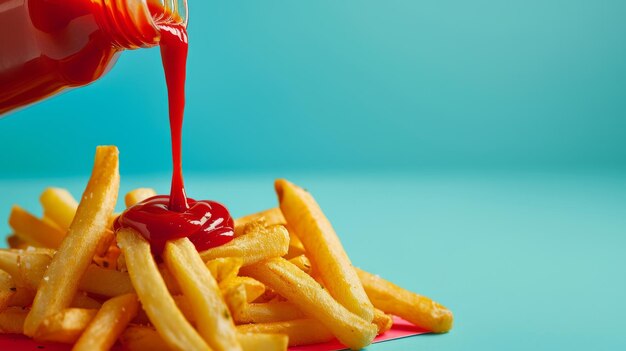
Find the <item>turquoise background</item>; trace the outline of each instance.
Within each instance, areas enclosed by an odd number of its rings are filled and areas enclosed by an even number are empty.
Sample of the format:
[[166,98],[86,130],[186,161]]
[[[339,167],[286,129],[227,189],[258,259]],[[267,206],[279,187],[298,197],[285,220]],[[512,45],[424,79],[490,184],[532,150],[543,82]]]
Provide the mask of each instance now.
[[[526,350],[530,349],[609,350],[625,349],[626,291],[626,97],[626,1],[407,1],[208,1],[190,0],[190,51],[184,156],[189,194],[224,201],[237,216],[277,205],[271,180],[284,176],[310,189],[331,219],[355,264],[444,303],[455,312],[456,328],[447,335],[418,337],[372,346],[370,350]],[[0,217],[7,215],[15,202],[38,214],[37,196],[48,185],[67,187],[78,197],[85,185],[97,144],[116,144],[122,152],[122,193],[140,185],[167,192],[170,166],[166,95],[158,48],[124,53],[110,73],[93,85],[67,93],[0,119]],[[0,233],[9,233],[8,225],[1,224]]]
[[[406,170],[476,168],[549,168],[624,167],[626,163],[626,20],[626,2],[618,0],[434,1],[395,0],[381,1],[203,1],[191,0],[187,122],[185,126],[185,163],[187,171],[269,171],[287,169],[364,171],[398,169]],[[166,172],[169,168],[169,146],[165,87],[158,49],[125,52],[110,73],[95,85],[72,91],[1,120],[0,143],[14,152],[4,152],[0,173],[3,177],[82,174],[96,144],[117,144],[123,152],[125,173]]]

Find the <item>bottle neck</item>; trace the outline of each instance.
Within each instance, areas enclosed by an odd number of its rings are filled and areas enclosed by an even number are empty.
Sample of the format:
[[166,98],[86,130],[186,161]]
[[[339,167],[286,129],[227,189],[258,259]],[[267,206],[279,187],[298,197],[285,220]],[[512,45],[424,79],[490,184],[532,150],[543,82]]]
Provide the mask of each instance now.
[[98,0],[102,7],[101,15],[99,19],[100,26],[109,36],[113,45],[121,49],[133,49],[157,46],[160,40],[160,26],[165,25],[187,25],[187,0]]

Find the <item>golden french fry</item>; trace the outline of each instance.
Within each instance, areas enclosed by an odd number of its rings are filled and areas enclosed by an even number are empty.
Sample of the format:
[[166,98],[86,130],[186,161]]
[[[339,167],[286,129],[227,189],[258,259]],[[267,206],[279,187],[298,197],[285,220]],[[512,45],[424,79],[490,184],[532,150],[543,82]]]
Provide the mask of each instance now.
[[239,270],[243,264],[243,259],[239,257],[222,257],[207,261],[206,264],[207,267],[215,279],[219,283],[229,279],[237,276]]
[[113,231],[115,223],[120,215],[120,213],[112,213],[109,217],[108,222],[108,226],[107,228]]
[[4,310],[0,312],[0,334],[22,334],[23,330],[24,322],[28,313],[27,309],[20,307],[9,307]]
[[210,350],[210,348],[185,318],[174,302],[152,256],[149,243],[138,233],[134,229],[124,228],[117,232],[117,241],[125,258],[126,263],[131,280],[144,309],[150,320],[170,348],[177,350]]
[[237,338],[242,347],[243,351],[256,351],[260,350],[267,351],[286,351],[288,346],[288,335],[279,334],[246,333],[238,333]]
[[299,255],[288,260],[295,265],[300,269],[305,272],[305,273],[310,274],[311,268],[311,264],[308,258],[304,255]]
[[247,304],[237,313],[233,313],[236,323],[240,324],[249,323],[268,323],[293,320],[307,318],[296,306],[289,302],[277,301],[278,302],[256,303]]
[[239,218],[235,219],[235,236],[239,236],[244,234],[244,229],[246,225],[252,222],[262,218],[267,226],[278,225],[285,225],[286,221],[279,207],[266,210]]
[[94,263],[100,267],[107,269],[116,270],[117,266],[118,259],[121,253],[116,243],[113,243],[107,250],[104,254],[100,255],[96,255],[93,259]]
[[96,248],[95,255],[96,256],[101,256],[105,254],[113,243],[114,243],[115,239],[115,235],[113,231],[107,228],[108,229],[105,229]]
[[282,212],[287,220],[289,227],[301,241],[314,267],[319,267],[318,273],[331,295],[342,305],[368,322],[373,321],[374,309],[366,294],[358,277],[339,239],[332,226],[312,196],[305,190],[283,179],[279,179],[275,183],[276,192],[278,196]]
[[17,262],[19,275],[14,277],[19,281],[25,283],[28,288],[35,290],[37,290],[49,264],[52,259],[52,255],[48,253],[38,252],[29,252],[27,251],[22,254],[18,254],[18,258]]
[[15,204],[11,211],[9,219],[9,224],[19,238],[29,243],[50,248],[57,248],[61,243],[65,235],[65,232],[50,220],[40,219]]
[[312,319],[301,319],[297,320],[269,323],[245,324],[237,326],[237,330],[241,333],[283,334],[288,336],[288,342],[289,346],[295,346],[308,345],[327,342],[335,339],[335,336],[324,326],[316,320]]
[[384,333],[391,329],[393,325],[393,320],[391,316],[376,308],[375,307],[375,312],[374,316],[373,323],[377,326],[379,335]]
[[94,309],[96,310],[100,308],[102,304],[96,300],[90,297],[83,292],[78,291],[74,297],[69,307],[75,308],[90,309]]
[[16,286],[11,276],[7,272],[0,270],[0,312],[9,306],[12,298],[16,292]]
[[167,268],[164,264],[159,264],[158,267],[160,273],[171,295],[176,295],[181,293],[181,289],[178,283],[178,282],[174,276]]
[[251,302],[255,300],[259,297],[264,294],[265,290],[265,285],[258,281],[252,278],[248,277],[244,277],[236,276],[224,281],[220,284],[220,288],[223,293],[231,289],[232,288],[240,285],[243,286],[246,294],[246,302]]
[[29,245],[29,244],[18,236],[14,234],[8,236],[6,240],[10,248],[15,249],[26,249]]
[[282,258],[274,258],[242,269],[241,274],[254,278],[270,287],[295,305],[306,315],[316,319],[331,331],[341,343],[353,349],[360,349],[370,344],[377,332],[376,326],[354,314],[334,300],[330,294],[312,278],[290,262]]
[[[71,308],[66,308],[57,313],[44,318],[34,337],[37,341],[55,342],[71,344],[76,342],[82,333],[96,314],[97,310],[93,309]],[[29,319],[27,316],[26,324]]]
[[20,307],[24,308],[32,305],[36,291],[26,288],[17,286],[15,292],[9,300],[8,305],[14,307]]
[[[18,279],[20,275],[18,263],[18,253],[14,252],[4,249],[0,249],[0,269],[8,273],[14,280]],[[22,285],[20,281],[15,281],[17,285]]]
[[108,217],[112,212],[116,202],[119,185],[119,164],[117,148],[113,147],[100,146],[96,150],[94,169],[67,235],[61,244],[58,251],[52,260],[41,282],[31,310],[26,320],[24,331],[26,335],[31,336],[35,335],[43,320],[50,316],[57,314],[70,305],[71,301],[77,290],[81,278],[91,262],[100,241],[108,224]]
[[277,294],[274,290],[267,286],[266,285],[264,294],[259,297],[255,300],[252,302],[258,303],[277,302],[282,301],[286,301],[283,297]]
[[40,202],[43,208],[43,216],[51,220],[64,232],[68,230],[74,218],[78,205],[77,201],[74,198],[66,189],[58,188],[52,188],[52,187],[44,190],[40,197]]
[[125,329],[120,337],[120,341],[126,351],[169,351],[171,350],[158,332],[150,327],[142,326],[130,326]]
[[239,257],[243,259],[243,265],[246,266],[269,258],[282,256],[287,253],[289,244],[289,236],[287,230],[281,226],[274,226],[266,228],[260,228],[255,232],[240,236],[223,245],[209,249],[200,253],[204,262],[221,257]]
[[289,248],[287,253],[284,257],[287,259],[290,259],[295,257],[300,256],[305,254],[305,249],[301,241],[293,232],[293,231],[288,229],[290,238]]
[[242,285],[232,285],[227,290],[223,290],[223,297],[227,305],[230,312],[235,320],[240,319],[240,315],[243,314],[247,304],[247,300],[245,287]]
[[143,201],[149,198],[156,196],[155,190],[148,188],[139,188],[131,191],[126,194],[125,199],[125,204],[127,208],[134,206],[134,205]]
[[450,330],[453,325],[453,313],[445,307],[424,296],[419,295],[404,289],[392,283],[370,273],[357,269],[358,274],[369,297],[376,308],[388,313],[398,316],[416,325],[427,329],[437,333],[444,333]]
[[[157,331],[149,327],[141,326],[129,326],[120,337],[120,341],[125,350],[132,351],[168,351],[170,350],[162,338]],[[286,351],[287,345],[287,338],[285,335],[271,334],[262,334],[258,333],[252,334],[237,333],[237,338],[242,347],[243,351]]]
[[[37,289],[54,254],[53,252],[47,252],[42,250],[34,251],[26,250],[21,253],[0,250],[0,269],[7,271],[12,275],[18,286],[23,286],[32,289]],[[128,273],[109,269],[102,268],[96,265],[92,264],[87,269],[79,283],[79,289],[93,294],[109,297],[130,293],[134,291]]]
[[128,324],[135,316],[139,308],[139,303],[136,294],[126,294],[111,299],[105,302],[77,341],[72,350],[77,351],[81,350],[86,351],[107,351],[113,346]]
[[217,283],[200,257],[194,246],[188,238],[181,238],[166,243],[163,255],[164,262],[176,278],[186,299],[192,308],[200,335],[204,338],[211,348],[218,351],[237,350],[242,350],[236,338],[236,332],[232,318],[222,297]]
[[110,269],[103,268],[93,264],[88,267],[79,284],[80,289],[90,293],[108,297],[112,297],[135,292],[128,273]]

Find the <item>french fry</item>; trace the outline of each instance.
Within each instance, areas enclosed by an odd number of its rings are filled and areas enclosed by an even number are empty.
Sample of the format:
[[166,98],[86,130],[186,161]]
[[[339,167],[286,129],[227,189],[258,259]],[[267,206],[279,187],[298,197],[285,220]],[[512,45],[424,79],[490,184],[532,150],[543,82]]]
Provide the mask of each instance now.
[[69,306],[73,308],[92,309],[96,310],[100,308],[102,304],[96,300],[90,297],[83,292],[77,292]]
[[91,262],[99,243],[108,224],[108,217],[112,212],[116,202],[119,185],[119,164],[117,148],[99,146],[96,151],[94,169],[67,235],[61,244],[58,251],[52,260],[41,283],[24,327],[25,335],[34,336],[42,322],[48,317],[57,314],[69,305],[78,288],[81,277]]
[[26,249],[29,245],[29,244],[18,236],[14,234],[8,236],[6,240],[10,248],[15,249]]
[[[53,253],[47,253],[41,250],[30,252],[27,250],[21,253],[0,250],[0,269],[7,271],[12,275],[18,286],[24,286],[33,289],[37,289],[45,274],[46,269],[51,261]],[[79,283],[79,290],[98,295],[107,297],[111,297],[134,292],[128,273],[109,269],[102,268],[93,264],[88,266],[86,271]]]
[[113,346],[128,324],[136,315],[139,307],[139,303],[136,294],[126,294],[111,299],[105,302],[80,337],[74,346],[72,350],[77,351],[107,351]]
[[[55,342],[71,344],[76,342],[82,333],[97,313],[95,309],[68,308],[47,317],[43,320],[34,337],[37,341]],[[28,316],[25,322],[28,323]]]
[[310,275],[311,267],[312,269],[311,264],[308,258],[304,255],[299,255],[288,260],[295,265],[300,269],[306,273]]
[[237,330],[242,333],[284,334],[288,336],[288,342],[289,346],[297,346],[308,345],[327,342],[335,339],[335,336],[326,327],[316,320],[312,319],[301,319],[297,320],[269,323],[247,324],[237,326]]
[[289,244],[289,236],[287,230],[281,226],[274,226],[266,228],[261,228],[255,232],[240,236],[223,245],[209,249],[200,253],[204,262],[221,257],[239,257],[243,259],[243,266],[249,265],[273,257],[280,257],[287,253]]
[[11,211],[9,219],[9,224],[19,238],[29,243],[39,246],[39,245],[50,248],[57,248],[61,243],[65,235],[65,232],[50,220],[40,219],[15,204]]
[[29,289],[37,290],[49,264],[53,258],[51,254],[39,252],[28,252],[28,251],[23,254],[18,254],[18,258],[17,263],[18,267],[19,277],[15,276],[19,281],[24,283]]
[[173,298],[177,306],[184,316],[188,321],[195,325],[196,321],[196,313],[186,297],[182,295],[174,295]]
[[379,335],[384,333],[391,329],[393,325],[393,320],[391,316],[376,308],[375,307],[375,312],[374,316],[373,323],[377,326]]
[[114,230],[114,227],[115,223],[120,215],[120,213],[113,213],[109,216],[108,221],[108,226],[107,228],[111,230]]
[[266,323],[286,321],[307,318],[296,306],[289,302],[278,302],[254,303],[246,304],[242,309],[233,314],[235,320],[238,324],[253,323]]
[[117,266],[118,259],[121,253],[115,242],[107,250],[104,254],[100,255],[96,255],[93,259],[94,263],[100,267],[107,269],[116,270]]
[[276,225],[283,225],[283,226],[287,223],[280,209],[278,208],[272,208],[267,210],[266,210],[235,219],[235,236],[243,235],[245,226],[250,223],[259,219],[263,218],[264,222],[269,226]]
[[279,200],[281,210],[287,220],[289,227],[301,241],[314,267],[319,267],[318,273],[331,295],[342,305],[368,322],[373,321],[374,309],[366,294],[358,277],[339,239],[332,226],[312,196],[303,189],[283,179],[275,181],[275,187]]
[[110,269],[103,268],[93,264],[89,265],[79,284],[80,289],[93,294],[108,297],[112,297],[135,292],[128,273]]
[[266,286],[264,294],[259,297],[255,300],[252,302],[258,303],[277,302],[282,301],[286,301],[283,297],[277,294],[274,290],[267,286]]
[[207,261],[206,264],[207,267],[217,282],[219,283],[235,277],[238,275],[239,270],[243,264],[243,259],[239,257],[223,257]]
[[254,278],[270,287],[295,305],[306,315],[316,319],[333,333],[341,343],[353,349],[360,349],[370,344],[377,332],[376,326],[352,313],[332,298],[329,293],[312,278],[288,261],[282,258],[274,258],[242,269],[241,274]]
[[[170,351],[162,338],[157,331],[149,327],[143,326],[129,326],[120,337],[120,341],[125,350],[132,351]],[[273,334],[264,334],[256,333],[252,334],[244,333],[238,333],[237,338],[242,347],[243,351],[286,351],[287,345],[287,338],[285,335]]]
[[171,351],[171,350],[158,332],[150,327],[142,326],[130,326],[125,329],[120,337],[120,342],[126,351]]
[[134,206],[136,204],[156,195],[155,189],[147,188],[140,188],[132,190],[125,195],[125,204],[127,208]]
[[234,285],[223,291],[223,297],[227,305],[230,312],[235,320],[240,319],[240,315],[242,314],[246,307],[247,303],[247,297],[245,287],[242,285]]
[[260,350],[267,351],[286,351],[288,346],[288,336],[281,334],[272,334],[250,333],[238,333],[237,338],[244,351],[256,351]]
[[40,197],[40,202],[43,208],[43,217],[52,220],[64,233],[68,230],[74,218],[78,205],[77,201],[74,198],[66,189],[58,188],[52,188],[52,187],[44,190]]
[[24,321],[25,321],[28,312],[25,308],[19,307],[9,307],[4,310],[0,312],[0,334],[22,334],[23,332]]
[[15,294],[16,290],[16,286],[13,280],[9,274],[4,271],[0,270],[0,312],[7,308],[10,304],[11,299]]
[[95,255],[96,256],[101,256],[105,254],[108,250],[115,240],[115,236],[112,230],[106,228],[100,239],[96,248]]
[[252,278],[248,277],[244,277],[236,276],[224,281],[220,285],[220,289],[225,292],[232,288],[240,285],[243,286],[246,294],[246,302],[251,302],[255,300],[259,297],[264,294],[265,290],[265,285],[258,281]]
[[232,318],[222,297],[217,283],[200,257],[191,241],[187,237],[167,242],[164,249],[163,258],[168,268],[175,276],[184,295],[193,309],[198,330],[200,334],[212,349],[219,351],[236,350],[242,350],[236,338],[236,332]]
[[17,286],[15,293],[11,296],[9,300],[8,305],[14,307],[20,307],[24,308],[32,305],[36,291],[26,288]]
[[[4,249],[0,249],[0,269],[8,273],[15,280],[20,277],[18,262],[18,254],[14,252]],[[22,285],[20,281],[16,281],[16,284]]]
[[132,229],[124,228],[117,231],[117,241],[125,258],[131,280],[144,309],[150,320],[170,348],[177,350],[211,350],[206,343],[189,323],[176,305],[153,259],[149,243],[138,233]]
[[435,333],[444,333],[450,330],[453,325],[453,313],[445,307],[428,298],[409,291],[370,273],[357,269],[358,274],[369,297],[376,308],[388,313],[398,316],[416,325],[432,331]]
[[293,232],[293,230],[289,230],[288,229],[290,238],[289,247],[287,254],[284,256],[286,259],[290,259],[299,256],[304,255],[306,252],[304,247],[301,241]]
[[178,282],[174,276],[167,268],[164,264],[159,264],[158,269],[171,295],[174,295],[181,294],[181,289],[178,283]]

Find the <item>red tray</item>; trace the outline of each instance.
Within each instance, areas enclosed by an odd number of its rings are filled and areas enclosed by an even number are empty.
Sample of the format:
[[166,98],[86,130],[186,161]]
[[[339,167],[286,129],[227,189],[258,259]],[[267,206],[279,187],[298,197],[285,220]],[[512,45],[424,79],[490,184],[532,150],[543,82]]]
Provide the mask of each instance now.
[[[38,343],[22,335],[12,334],[0,334],[0,350],[23,351],[71,351],[71,346],[60,344]],[[391,330],[382,335],[378,336],[374,341],[375,343],[427,333],[427,331],[413,325],[399,318],[394,317],[394,324]],[[289,348],[290,351],[334,351],[346,349],[337,341],[328,342],[328,343],[304,346],[292,347]],[[123,351],[123,347],[119,346],[115,346],[111,351]]]

